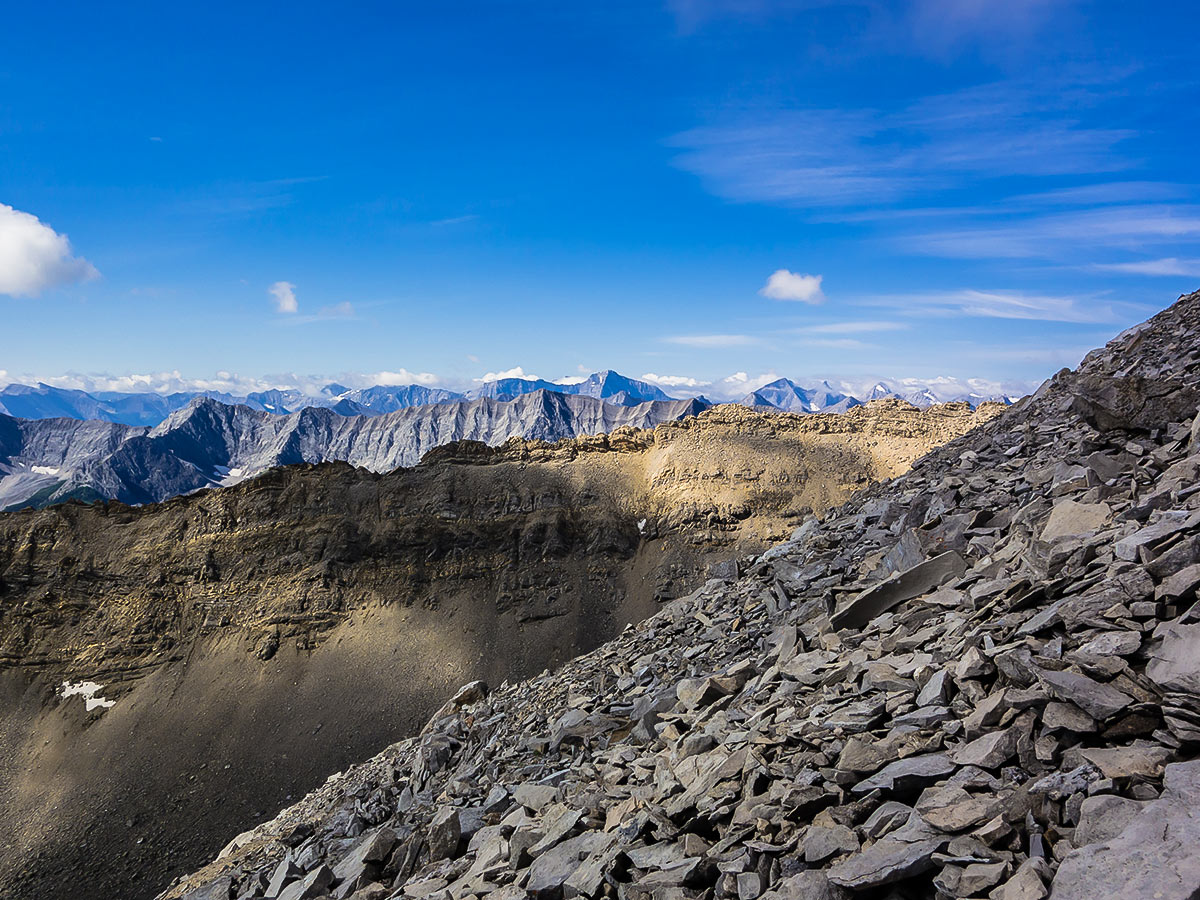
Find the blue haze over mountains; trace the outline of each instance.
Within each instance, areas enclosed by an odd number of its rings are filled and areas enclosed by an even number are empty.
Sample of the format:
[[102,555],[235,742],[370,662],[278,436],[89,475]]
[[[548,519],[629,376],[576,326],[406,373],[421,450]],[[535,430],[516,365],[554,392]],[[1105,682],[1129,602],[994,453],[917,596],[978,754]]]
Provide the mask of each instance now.
[[[558,383],[541,379],[507,378],[487,382],[464,392],[415,384],[376,386],[354,389],[335,383],[326,384],[315,396],[296,389],[273,389],[239,395],[214,391],[176,392],[171,393],[95,391],[62,388],[42,383],[35,385],[11,384],[0,390],[0,414],[27,419],[66,418],[109,422],[135,426],[156,426],[200,396],[277,415],[286,415],[307,408],[325,408],[344,416],[377,416],[413,407],[483,399],[507,401],[542,390],[564,395],[589,397],[628,408],[645,402],[684,399],[670,395],[655,385],[608,370],[591,375],[576,383]],[[991,399],[1006,402],[1012,399],[998,394],[975,393],[958,389],[939,394],[926,385],[913,386],[882,381],[854,395],[825,381],[801,384],[782,377],[747,394],[736,402],[755,408],[799,413],[842,412],[873,399],[896,397],[921,407],[952,400],[964,400],[974,405]]]

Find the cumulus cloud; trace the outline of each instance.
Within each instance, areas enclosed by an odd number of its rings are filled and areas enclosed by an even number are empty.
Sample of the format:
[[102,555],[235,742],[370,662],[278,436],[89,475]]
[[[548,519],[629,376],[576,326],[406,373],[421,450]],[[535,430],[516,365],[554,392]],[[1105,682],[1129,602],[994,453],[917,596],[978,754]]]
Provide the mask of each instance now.
[[283,314],[294,314],[298,312],[298,305],[295,293],[295,285],[286,281],[276,281],[266,290],[272,298],[277,312]]
[[687,376],[675,375],[661,375],[653,373],[646,373],[640,376],[640,380],[664,387],[675,387],[698,388],[707,386],[711,383]]
[[25,297],[36,296],[48,289],[98,277],[99,273],[88,260],[74,256],[67,236],[56,232],[33,215],[0,203],[0,294]]
[[729,392],[727,396],[740,395],[757,389],[779,379],[780,375],[773,371],[752,376],[743,371],[738,371],[724,378],[721,383],[725,386],[725,390]]
[[779,269],[771,275],[759,293],[768,298],[784,301],[795,301],[813,304],[822,303],[825,299],[821,288],[823,276],[795,273],[785,269]]
[[497,372],[489,372],[473,380],[479,383],[485,383],[513,378],[531,380],[540,380],[539,376],[528,373],[527,374],[521,366],[517,366],[510,369]]
[[418,373],[411,372],[406,369],[402,368],[395,372],[383,371],[361,377],[369,381],[371,385],[362,386],[401,386],[413,384],[419,384],[425,386],[433,386],[440,383],[439,377],[431,373],[424,372]]

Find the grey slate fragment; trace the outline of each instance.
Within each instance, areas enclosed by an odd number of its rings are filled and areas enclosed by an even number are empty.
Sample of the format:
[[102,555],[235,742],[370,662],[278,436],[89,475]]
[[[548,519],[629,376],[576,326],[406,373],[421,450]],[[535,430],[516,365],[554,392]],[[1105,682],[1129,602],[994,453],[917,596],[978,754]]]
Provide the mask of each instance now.
[[1093,680],[1087,676],[1067,671],[1060,672],[1043,670],[1039,676],[1051,695],[1060,700],[1072,702],[1094,718],[1102,721],[1120,712],[1133,703],[1132,698],[1107,684]]
[[279,896],[278,900],[311,900],[325,895],[327,889],[332,883],[334,879],[333,871],[329,866],[322,864],[310,872],[305,876],[286,887]]
[[586,832],[561,843],[539,856],[529,867],[529,879],[525,888],[537,900],[551,900],[561,895],[563,885],[576,871],[587,857],[611,845],[615,840],[615,836],[601,832]]
[[210,883],[193,889],[183,896],[183,900],[228,900],[232,894],[233,888],[232,878],[225,874]]
[[828,878],[833,884],[859,891],[903,880],[924,873],[933,867],[933,855],[944,847],[949,838],[927,840],[915,843],[905,843],[884,838],[863,851],[837,864],[828,870]]
[[1200,760],[1169,765],[1165,771],[1163,795],[1135,816],[1117,837],[1072,851],[1063,861],[1052,883],[1052,896],[1057,900],[1095,900],[1098,896],[1115,900],[1193,900],[1200,892],[1200,853],[1195,852],[1200,843]]
[[897,574],[862,592],[832,617],[831,624],[836,629],[861,628],[875,618],[902,603],[920,596],[954,578],[960,577],[966,571],[966,562],[957,551],[948,551]]
[[889,764],[873,775],[855,785],[852,789],[854,793],[866,793],[879,788],[901,792],[924,786],[940,779],[955,771],[956,766],[945,753],[931,753],[904,758]]
[[1115,795],[1103,794],[1085,798],[1082,802],[1079,822],[1072,842],[1077,847],[1082,847],[1092,843],[1105,842],[1117,837],[1144,808],[1147,803]]

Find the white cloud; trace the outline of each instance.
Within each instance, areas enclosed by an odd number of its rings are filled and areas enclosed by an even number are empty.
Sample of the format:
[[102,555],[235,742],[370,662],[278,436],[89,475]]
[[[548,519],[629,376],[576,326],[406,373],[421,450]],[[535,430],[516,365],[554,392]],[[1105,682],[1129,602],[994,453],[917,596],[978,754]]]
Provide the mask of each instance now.
[[540,380],[539,376],[528,373],[527,374],[521,366],[517,366],[510,369],[497,372],[489,372],[473,380],[479,383],[485,383],[513,378],[531,380]]
[[807,338],[798,342],[803,346],[826,349],[853,350],[862,350],[871,349],[876,346],[853,338]]
[[401,368],[396,370],[370,373],[354,373],[344,372],[333,375],[300,375],[293,373],[253,377],[222,371],[205,378],[184,377],[179,370],[150,373],[113,374],[105,373],[70,373],[54,376],[0,372],[0,385],[10,383],[33,384],[41,382],[58,388],[96,392],[154,393],[161,394],[208,391],[243,396],[250,393],[274,389],[295,390],[309,396],[320,396],[325,385],[334,382],[353,388],[365,388],[378,385],[395,386],[414,384],[433,386],[444,383],[442,377],[426,372],[414,372]]
[[383,371],[361,377],[367,380],[370,384],[361,386],[400,386],[414,384],[419,384],[425,386],[432,386],[440,383],[439,377],[431,373],[415,373],[402,368],[397,371]]
[[927,96],[894,112],[871,109],[781,109],[732,114],[677,135],[673,142],[681,151],[674,164],[696,175],[712,194],[739,202],[761,202],[809,208],[877,207],[907,197],[977,185],[982,181],[1012,176],[1035,177],[1105,173],[1128,168],[1133,164],[1117,148],[1136,133],[1110,127],[1104,116],[1095,116],[1092,124],[1081,123],[1081,110],[1100,104],[1112,91],[1112,86],[1064,73],[1056,80],[1028,78],[975,86],[945,94]]
[[73,256],[70,243],[66,235],[58,233],[31,214],[0,203],[0,293],[12,296],[35,296],[48,289],[98,277],[99,273],[92,264],[85,259]]
[[[746,372],[738,371],[722,379],[722,383],[727,386],[727,390],[736,392],[737,396],[753,391],[782,377],[774,372],[763,373],[756,376],[751,376]],[[732,393],[726,396],[733,396]]]
[[863,304],[893,307],[911,315],[954,314],[992,318],[1091,324],[1116,321],[1117,317],[1113,303],[1103,302],[1098,297],[1076,296],[1055,296],[1009,291],[960,290],[936,293],[884,296],[863,300]]
[[853,334],[883,332],[901,330],[907,330],[910,326],[906,323],[887,321],[852,321],[827,323],[805,326],[795,330],[800,333],[823,334]]
[[295,285],[286,281],[279,281],[272,284],[266,291],[273,299],[277,312],[283,314],[295,314],[298,310],[298,305],[295,293]]
[[1150,276],[1175,276],[1200,277],[1200,259],[1181,259],[1170,257],[1159,259],[1125,263],[1107,264],[1097,264],[1095,268],[1107,271]]
[[570,376],[564,376],[554,381],[555,384],[567,386],[572,385],[579,384],[587,381],[588,376],[584,375],[574,375]]
[[662,340],[670,343],[699,348],[720,348],[753,345],[758,340],[748,335],[728,334],[713,334],[711,335],[688,335],[667,337]]
[[319,310],[318,316],[322,318],[351,318],[355,317],[355,311],[353,305],[347,301],[342,302],[331,306],[323,307]]
[[698,388],[708,386],[710,382],[699,380],[693,377],[676,375],[661,375],[653,373],[646,373],[640,376],[640,380],[664,387],[675,387]]
[[786,301],[795,301],[813,304],[822,303],[825,299],[821,288],[823,276],[794,273],[786,269],[779,269],[771,275],[759,293],[768,298]]
[[899,239],[899,245],[909,251],[934,256],[975,259],[1069,257],[1070,252],[1091,251],[1101,247],[1124,251],[1170,252],[1170,248],[1181,244],[1193,247],[1200,242],[1200,204],[1152,204],[1132,206],[1111,206],[1033,217],[977,227],[961,226],[951,230],[907,235]]

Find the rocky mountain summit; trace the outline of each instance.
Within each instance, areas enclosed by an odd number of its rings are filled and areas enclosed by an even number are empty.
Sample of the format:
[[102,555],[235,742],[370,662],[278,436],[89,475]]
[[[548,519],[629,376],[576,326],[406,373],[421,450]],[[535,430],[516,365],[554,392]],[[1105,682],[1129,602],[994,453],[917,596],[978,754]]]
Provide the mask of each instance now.
[[140,900],[211,856],[246,821],[260,821],[322,783],[327,774],[373,754],[402,735],[412,734],[464,679],[523,679],[593,648],[716,575],[734,576],[744,561],[789,535],[810,511],[835,507],[867,484],[897,475],[930,449],[984,422],[1000,408],[951,404],[924,410],[883,400],[843,415],[797,416],[723,406],[649,429],[629,428],[552,443],[514,438],[498,447],[463,441],[431,450],[418,466],[378,474],[341,463],[284,466],[238,484],[144,506],[72,502],[0,515],[0,808],[6,811],[0,894],[34,900]]
[[911,471],[803,524],[787,541],[762,554],[740,579],[715,580],[555,672],[517,683],[466,683],[415,736],[342,773],[275,819],[235,838],[213,863],[167,890],[163,898],[322,898],[556,898],[819,900],[848,897],[1183,900],[1200,894],[1200,758],[1200,627],[1194,605],[1200,577],[1200,299],[1197,292],[1048,382],[1036,395],[921,460]]

